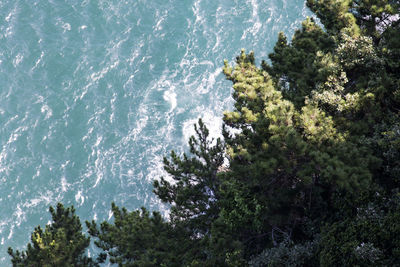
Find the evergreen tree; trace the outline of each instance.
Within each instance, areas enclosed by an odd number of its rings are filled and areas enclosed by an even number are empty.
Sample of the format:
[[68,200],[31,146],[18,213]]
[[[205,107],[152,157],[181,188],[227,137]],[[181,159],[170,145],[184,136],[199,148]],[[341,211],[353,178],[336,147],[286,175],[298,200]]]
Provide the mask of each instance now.
[[65,209],[62,204],[58,203],[56,210],[52,207],[49,208],[52,218],[52,222],[46,226],[44,232],[40,226],[36,227],[31,236],[31,243],[28,243],[26,251],[15,251],[11,248],[8,249],[8,253],[12,257],[11,261],[14,267],[30,266],[57,267],[66,266],[98,266],[91,258],[86,256],[86,250],[90,242],[90,238],[85,236],[82,232],[82,229],[79,217],[75,214],[75,210],[73,206]]
[[172,150],[170,159],[164,157],[164,167],[172,180],[171,182],[163,178],[154,182],[154,192],[164,202],[170,204],[171,208],[169,221],[164,220],[159,213],[155,212],[151,215],[146,209],[130,212],[123,208],[121,210],[113,203],[112,208],[114,216],[114,223],[104,222],[98,227],[94,221],[87,223],[91,235],[97,238],[95,244],[106,252],[100,258],[104,260],[108,255],[112,263],[116,263],[120,266],[215,266],[220,264],[210,256],[210,252],[208,248],[209,238],[211,234],[211,225],[218,215],[219,186],[218,171],[224,162],[224,146],[219,138],[215,140],[209,137],[209,132],[201,119],[195,127],[196,136],[192,136],[189,140],[190,151],[193,157],[185,155],[179,156]]
[[330,217],[335,206],[333,202],[336,192],[345,191],[354,196],[369,186],[374,168],[377,161],[368,147],[355,143],[336,128],[332,118],[312,102],[307,102],[301,109],[297,109],[290,101],[284,99],[268,73],[257,68],[254,64],[253,54],[246,55],[243,50],[235,68],[225,65],[224,72],[234,84],[235,111],[226,113],[224,117],[225,124],[240,131],[232,136],[227,130],[224,135],[230,157],[230,172],[226,174],[225,193],[221,216],[225,218],[227,225],[232,227],[232,233],[244,242],[249,254],[253,253],[265,246],[275,246],[286,240],[302,240],[310,237],[305,228],[309,226],[310,221],[316,220],[321,221]]
[[[295,65],[289,55],[298,50],[299,34],[295,35],[291,44],[287,44],[282,35],[271,57],[272,67],[264,63],[263,68],[272,74],[280,91],[304,113],[311,104],[329,117],[336,132],[340,134],[345,142],[339,142],[347,148],[335,156],[339,158],[351,151],[355,151],[352,147],[360,149],[359,159],[370,164],[360,165],[361,161],[355,162],[344,161],[347,165],[361,167],[369,177],[369,185],[363,187],[355,183],[356,194],[348,188],[333,188],[327,217],[322,216],[312,217],[307,214],[307,229],[313,229],[317,235],[311,240],[290,240],[290,249],[296,247],[293,242],[301,246],[302,242],[317,241],[319,249],[316,253],[318,265],[328,266],[339,265],[376,265],[393,266],[397,264],[399,243],[391,237],[398,235],[397,228],[393,223],[399,215],[396,204],[389,205],[386,203],[397,203],[399,188],[398,171],[399,135],[395,132],[399,124],[399,88],[400,73],[398,68],[400,37],[399,16],[399,1],[366,1],[308,0],[307,4],[315,13],[324,26],[328,39],[333,41],[329,49],[322,47],[310,51],[302,58],[312,58],[312,61],[303,61],[311,69],[316,70],[310,90],[303,90],[299,84],[304,84],[303,78],[309,80],[308,75],[302,76],[302,69]],[[338,176],[341,172],[339,166],[331,161],[324,168],[334,170],[326,177],[339,182]],[[271,247],[258,257],[256,262],[272,263]],[[298,72],[298,77],[288,80],[290,88],[281,82],[285,80],[285,73]],[[303,35],[307,43],[318,43],[319,37]],[[314,131],[307,135],[313,139],[318,138],[322,132]],[[318,147],[319,151],[327,149],[327,143],[323,141]],[[315,117],[302,116],[312,124],[316,122]],[[346,173],[343,177],[347,180],[354,178],[355,174]],[[327,197],[324,193],[317,203],[324,203]],[[374,217],[363,215],[371,212]],[[309,145],[311,140],[306,140]]]
[[183,256],[186,249],[191,249],[185,244],[185,240],[181,237],[183,233],[173,228],[171,224],[167,222],[161,217],[160,213],[154,212],[152,215],[145,209],[129,212],[124,208],[120,209],[113,203],[112,208],[114,219],[114,223],[102,222],[99,228],[94,221],[86,223],[92,236],[96,237],[95,244],[105,252],[99,255],[99,261],[102,262],[109,256],[110,262],[123,266],[179,266],[183,261]]
[[184,153],[181,157],[172,151],[169,159],[164,156],[164,168],[167,172],[172,180],[171,182],[161,177],[160,181],[154,181],[154,192],[162,201],[171,205],[171,212],[170,217],[173,222],[183,223],[192,232],[194,236],[203,236],[208,234],[212,223],[218,215],[219,211],[218,202],[220,198],[219,190],[220,180],[218,176],[218,172],[222,167],[224,160],[224,152],[225,148],[220,138],[216,139],[209,137],[209,132],[200,118],[197,125],[194,124],[196,135],[189,138],[189,142],[190,152],[193,157],[189,157]]

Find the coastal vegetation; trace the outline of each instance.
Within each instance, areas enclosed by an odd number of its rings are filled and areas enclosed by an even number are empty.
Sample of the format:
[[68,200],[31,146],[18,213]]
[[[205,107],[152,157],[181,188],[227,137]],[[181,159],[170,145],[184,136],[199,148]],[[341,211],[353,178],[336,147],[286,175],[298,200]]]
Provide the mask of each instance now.
[[[106,261],[125,266],[400,266],[400,20],[400,0],[307,0],[307,6],[315,13],[315,18],[307,18],[290,40],[281,32],[268,61],[262,61],[261,66],[255,65],[255,55],[242,50],[232,67],[226,60],[223,69],[226,78],[233,83],[234,110],[223,113],[222,139],[212,139],[205,124],[200,119],[195,127],[196,133],[189,141],[190,154],[181,154],[174,151],[164,159],[164,168],[170,177],[154,181],[154,193],[170,207],[169,218],[163,218],[160,213],[146,210],[129,211],[112,204],[114,220],[109,222],[86,221],[90,237],[85,235],[73,207],[65,208],[60,204],[51,210],[52,222],[44,229],[37,227],[31,235],[31,241],[24,252],[8,248],[13,266],[97,266]],[[92,258],[86,255],[91,239],[102,252]]]

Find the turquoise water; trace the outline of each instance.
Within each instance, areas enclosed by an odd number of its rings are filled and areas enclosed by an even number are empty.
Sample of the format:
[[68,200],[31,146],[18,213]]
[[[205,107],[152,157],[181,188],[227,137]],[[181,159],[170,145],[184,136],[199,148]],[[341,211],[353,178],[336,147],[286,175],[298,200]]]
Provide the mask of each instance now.
[[257,59],[265,58],[271,52],[279,30],[291,35],[309,13],[302,0],[146,0],[84,0],[5,0],[0,2],[0,242],[0,266],[10,265],[6,251],[8,246],[23,250],[35,225],[45,225],[50,219],[48,207],[59,202],[74,206],[83,221],[89,219],[106,220],[111,218],[110,205],[112,201],[129,209],[145,206],[151,209],[168,210],[155,197],[152,191],[151,181],[163,174],[161,160],[171,149],[184,150],[189,136],[193,133],[192,124],[202,116],[214,135],[218,135],[222,112],[232,106],[230,82],[224,80],[221,70],[224,58],[232,61],[242,48],[255,51]]

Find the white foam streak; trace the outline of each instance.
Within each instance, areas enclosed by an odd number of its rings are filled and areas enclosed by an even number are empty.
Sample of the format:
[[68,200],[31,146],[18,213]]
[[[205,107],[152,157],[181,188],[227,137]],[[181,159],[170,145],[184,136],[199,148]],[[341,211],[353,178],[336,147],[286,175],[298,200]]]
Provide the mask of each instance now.
[[82,190],[78,190],[78,191],[75,195],[75,200],[78,204],[78,206],[82,206],[84,204],[85,198],[82,194]]
[[112,210],[109,210],[108,216],[108,220],[110,220],[112,218],[113,214]]
[[202,24],[204,22],[204,18],[200,13],[200,0],[195,2],[192,8],[192,10],[195,16],[195,24]]
[[16,226],[12,225],[11,225],[8,237],[7,238],[7,239],[11,239],[11,238],[13,235],[14,227]]
[[[43,192],[39,193],[39,197],[35,198],[33,198],[24,203],[23,206],[25,210],[34,207],[38,206],[39,204],[43,202],[45,207],[51,204],[53,200],[53,197],[54,193],[49,191],[45,191],[47,192]],[[21,209],[21,213],[22,215],[22,211]]]
[[41,109],[41,112],[45,114],[45,118],[44,118],[45,120],[49,119],[52,115],[53,113],[51,108],[47,105],[43,105]]
[[177,96],[175,92],[171,89],[164,92],[163,97],[165,101],[169,102],[170,106],[171,106],[170,111],[171,112],[176,108],[177,104]]
[[31,72],[34,71],[42,60],[44,56],[44,52],[42,51],[40,56],[36,62],[35,63],[34,67],[32,67]]
[[63,176],[61,179],[61,186],[62,192],[66,192],[69,186],[69,185],[65,177]]
[[[222,125],[222,117],[216,115],[212,113],[212,111],[207,110],[203,110],[195,113],[201,114],[201,118],[205,124],[209,131],[209,134],[210,138],[218,138],[222,137],[221,133]],[[182,132],[184,138],[184,142],[187,143],[190,137],[194,135],[195,135],[194,124],[198,123],[198,118],[193,118],[195,119],[186,120],[183,124]]]
[[105,74],[109,72],[112,69],[116,68],[118,66],[119,62],[117,59],[114,63],[102,69],[101,71],[92,73],[90,76],[91,80],[94,82],[95,82],[103,78]]
[[24,57],[23,55],[19,53],[20,54],[17,54],[13,61],[13,66],[16,68],[22,61]]
[[13,14],[14,13],[10,12],[5,19],[6,22],[9,22],[11,17]]

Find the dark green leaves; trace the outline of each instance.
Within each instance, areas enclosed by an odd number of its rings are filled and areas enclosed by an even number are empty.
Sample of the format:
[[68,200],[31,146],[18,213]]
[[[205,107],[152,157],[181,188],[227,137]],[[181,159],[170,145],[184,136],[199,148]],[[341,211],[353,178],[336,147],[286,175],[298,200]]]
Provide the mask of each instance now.
[[46,226],[44,232],[40,226],[36,227],[31,236],[31,243],[28,244],[26,251],[14,251],[10,247],[8,252],[12,258],[12,262],[13,266],[88,266],[97,266],[96,263],[86,256],[86,250],[90,242],[90,238],[85,236],[82,232],[81,224],[78,216],[75,215],[75,209],[71,207],[65,209],[62,204],[58,203],[56,210],[52,207],[49,209],[52,216],[52,223]]

